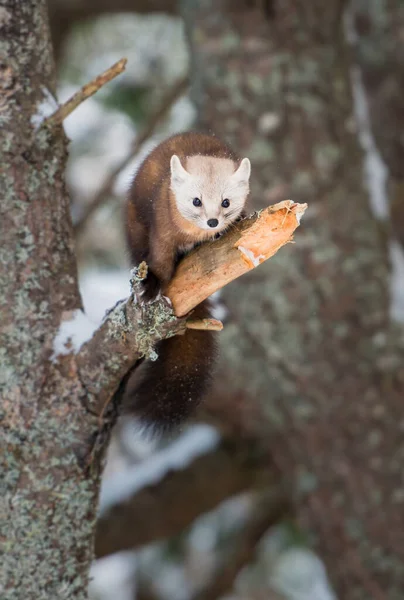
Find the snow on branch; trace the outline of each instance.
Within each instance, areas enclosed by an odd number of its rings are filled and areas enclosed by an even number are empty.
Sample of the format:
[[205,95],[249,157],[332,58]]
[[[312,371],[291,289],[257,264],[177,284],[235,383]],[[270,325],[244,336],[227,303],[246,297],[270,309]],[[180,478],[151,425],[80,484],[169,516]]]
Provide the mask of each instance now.
[[212,452],[218,447],[220,440],[220,434],[212,427],[205,424],[192,426],[179,436],[172,444],[158,451],[146,460],[130,468],[112,475],[103,481],[99,501],[99,509],[100,515],[106,514],[112,507],[119,505],[133,497],[143,489],[157,484],[169,473],[186,469],[196,458]]
[[262,448],[261,439],[239,439],[235,442],[230,439],[219,440],[217,434],[205,425],[193,440],[194,433],[185,434],[176,444],[174,450],[166,449],[156,458],[152,458],[143,465],[135,465],[130,472],[125,472],[126,488],[122,495],[122,475],[118,474],[103,483],[111,489],[110,493],[101,494],[101,512],[97,524],[95,542],[95,552],[97,559],[123,550],[134,549],[144,545],[176,535],[193,523],[197,517],[212,510],[229,498],[252,488],[256,490],[271,489],[273,494],[282,493],[282,485],[278,470],[272,459],[268,448]]
[[142,292],[141,282],[147,272],[143,263],[138,267],[132,270],[131,285],[131,295],[125,300],[118,302],[107,314],[99,327],[88,341],[82,344],[75,354],[75,361],[82,383],[93,398],[92,410],[101,417],[110,399],[124,377],[137,360],[146,357],[153,359],[157,358],[154,349],[155,344],[162,339],[185,331],[185,323],[183,319],[176,318],[167,299],[161,298],[154,302],[147,304],[142,303],[139,299]]
[[[244,567],[252,563],[258,551],[258,545],[269,530],[277,525],[292,513],[290,503],[286,501],[280,485],[278,490],[273,489],[263,493],[254,503],[248,519],[241,532],[236,535],[232,542],[233,549],[217,568],[213,578],[194,596],[192,600],[207,600],[223,597],[232,590],[236,579]],[[267,600],[275,599],[275,595],[266,595]]]
[[156,358],[153,348],[159,340],[185,331],[187,326],[186,317],[190,312],[190,328],[221,330],[221,323],[213,319],[200,322],[192,320],[192,309],[205,299],[228,283],[257,266],[272,256],[284,245],[292,240],[293,233],[298,226],[307,206],[287,200],[254,214],[238,223],[217,241],[204,244],[185,257],[179,265],[173,279],[164,292],[170,303],[164,297],[146,305],[137,299],[141,297],[141,281],[147,274],[145,262],[133,270],[131,284],[132,294],[128,299],[117,304],[106,316],[103,322],[88,341],[82,344],[76,353],[75,357],[81,380],[86,389],[93,394],[95,404],[92,408],[100,415],[123,378],[136,361],[145,356]]

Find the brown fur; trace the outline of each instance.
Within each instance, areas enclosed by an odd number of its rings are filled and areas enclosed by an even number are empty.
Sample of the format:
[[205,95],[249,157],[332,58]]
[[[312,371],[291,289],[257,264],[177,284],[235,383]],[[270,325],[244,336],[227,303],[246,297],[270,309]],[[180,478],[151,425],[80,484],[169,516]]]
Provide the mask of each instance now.
[[[215,137],[196,133],[186,133],[172,137],[155,148],[141,165],[130,188],[126,214],[126,227],[128,244],[133,264],[137,265],[143,260],[147,262],[149,271],[145,286],[145,297],[150,300],[172,277],[178,260],[184,252],[182,250],[212,237],[212,232],[202,230],[183,218],[177,208],[170,187],[170,160],[173,153],[178,156],[186,169],[188,157],[200,155],[231,159],[237,163],[238,159],[228,147]],[[129,377],[124,398],[124,409],[138,416],[147,425],[160,429],[170,428],[186,418],[199,402],[206,391],[216,362],[215,334],[211,332],[188,330],[185,335],[164,340],[157,345],[158,359],[154,362],[146,361]],[[208,306],[206,302],[198,306],[193,315],[196,319],[209,316]]]
[[149,155],[140,167],[131,186],[127,205],[126,222],[127,238],[133,264],[139,264],[142,260],[146,261],[152,274],[158,278],[161,284],[167,283],[172,278],[180,248],[212,238],[212,232],[204,231],[182,217],[177,209],[170,187],[170,159],[173,154],[177,154],[186,168],[187,157],[200,155],[239,160],[227,146],[215,137],[196,133],[185,133],[174,136],[157,146]]

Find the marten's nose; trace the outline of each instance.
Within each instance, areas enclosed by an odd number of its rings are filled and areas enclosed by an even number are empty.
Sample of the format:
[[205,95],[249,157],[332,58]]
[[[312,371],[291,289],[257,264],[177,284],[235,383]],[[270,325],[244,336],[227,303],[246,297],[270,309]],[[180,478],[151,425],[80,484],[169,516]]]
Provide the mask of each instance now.
[[207,223],[209,226],[209,227],[213,228],[217,227],[218,223],[218,220],[216,219],[209,219],[207,222]]

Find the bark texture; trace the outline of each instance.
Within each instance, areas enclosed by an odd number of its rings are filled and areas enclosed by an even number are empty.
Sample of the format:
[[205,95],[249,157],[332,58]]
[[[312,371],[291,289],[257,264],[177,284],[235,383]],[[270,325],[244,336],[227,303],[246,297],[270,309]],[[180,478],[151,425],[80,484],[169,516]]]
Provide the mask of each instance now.
[[[400,0],[349,3],[340,1],[228,2],[224,0],[183,1],[193,55],[192,83],[202,128],[215,131],[252,159],[256,209],[286,197],[310,204],[304,229],[298,233],[299,253],[291,246],[224,292],[233,316],[224,332],[220,379],[210,407],[210,418],[225,424],[227,436],[235,440],[253,438],[258,456],[268,456],[268,476],[275,463],[282,471],[299,520],[321,552],[340,598],[401,600],[404,587],[404,485],[401,466],[404,455],[402,405],[404,385],[403,327],[389,322],[387,230],[371,214],[368,189],[363,184],[363,155],[353,117],[351,65],[359,64],[363,70],[375,137],[395,183],[401,184],[401,143],[396,124],[401,117],[399,85],[393,77],[401,63],[403,9]],[[96,337],[78,352],[52,361],[54,337],[67,313],[80,307],[68,203],[63,181],[65,142],[61,130],[36,129],[31,120],[55,86],[44,0],[5,0],[0,9],[0,193],[0,335],[1,451],[4,556],[2,573],[5,598],[86,598],[101,458],[107,436],[99,437],[99,416],[131,361],[150,350],[150,343],[167,333],[167,322],[156,313],[138,338],[136,308],[130,320],[123,306],[117,307]],[[356,45],[348,44],[343,25],[345,8],[354,12]],[[224,495],[243,488],[244,477],[232,479]],[[107,345],[126,350],[119,360],[107,351]]]
[[[222,333],[221,377],[211,404],[212,414],[226,404],[241,407],[242,414],[260,411],[266,419],[239,420],[238,429],[260,427],[262,443],[270,445],[275,462],[281,466],[296,506],[296,515],[325,560],[339,597],[349,600],[376,598],[401,599],[404,587],[404,494],[402,463],[404,455],[402,407],[404,384],[404,354],[402,326],[389,322],[389,270],[386,233],[371,213],[369,193],[363,181],[363,156],[354,119],[350,71],[354,58],[342,24],[348,3],[339,1],[231,2],[205,0],[197,4],[187,0],[183,4],[193,56],[193,92],[202,129],[213,130],[253,161],[253,194],[263,202],[288,197],[300,202],[310,201],[305,227],[297,235],[299,253],[288,247],[268,263],[227,288],[223,293],[235,320]],[[387,0],[371,3],[375,18],[381,23],[393,4]],[[385,28],[379,33],[384,41],[389,34]],[[381,119],[381,110],[373,118]]]
[[[87,572],[93,556],[93,540],[102,456],[116,413],[109,403],[122,378],[138,358],[151,352],[154,342],[181,326],[167,306],[157,303],[147,312],[130,300],[117,304],[94,335],[76,354],[71,347],[58,355],[55,346],[60,330],[81,307],[68,199],[64,183],[66,150],[63,129],[41,125],[41,117],[53,110],[54,72],[45,0],[7,0],[0,9],[0,120],[0,152],[2,159],[0,175],[0,359],[2,511],[2,538],[4,545],[1,588],[5,598],[87,598]],[[108,416],[101,428],[101,415]]]
[[3,598],[85,598],[88,567],[92,556],[91,543],[98,489],[98,475],[86,476],[81,459],[87,455],[91,431],[96,432],[96,419],[84,410],[85,390],[66,364],[61,368],[52,363],[53,341],[64,311],[80,308],[69,206],[64,183],[66,148],[63,134],[35,128],[32,121],[40,106],[54,90],[54,69],[44,0],[6,0],[0,9],[1,87],[0,101],[1,189],[0,218],[1,255],[0,272],[0,330],[1,342],[0,381],[2,405],[1,461],[4,513],[3,531],[5,550],[2,561]]
[[404,38],[402,34],[404,23],[404,4],[399,0],[389,0],[379,6],[377,2],[369,3],[357,0],[353,14],[356,39],[356,62],[362,72],[363,82],[368,98],[372,128],[377,147],[388,169],[391,215],[391,223],[388,223],[397,239],[404,248],[404,139],[402,134],[404,127],[404,104],[402,100],[404,95]]
[[[115,404],[111,400],[123,377],[139,358],[152,354],[154,343],[183,329],[184,323],[174,317],[172,310],[164,300],[145,306],[132,300],[139,291],[140,275],[133,272],[131,297],[113,308],[93,336],[79,348],[57,347],[64,330],[81,309],[68,199],[64,183],[66,150],[63,130],[43,118],[54,111],[54,72],[45,0],[6,0],[0,11],[1,46],[0,81],[1,154],[0,253],[0,343],[1,441],[2,502],[4,554],[1,587],[6,599],[87,598],[87,575],[93,555],[93,539],[102,460],[110,429],[116,418]],[[246,486],[245,479],[229,478],[228,488],[234,492]],[[297,225],[294,209],[283,209],[293,221],[286,233],[286,240]]]
[[65,348],[59,356],[55,343],[69,319],[81,308],[68,197],[64,182],[66,143],[62,128],[43,125],[43,117],[54,111],[52,96],[55,90],[54,71],[45,0],[6,0],[0,9],[0,149],[1,159],[0,184],[0,330],[1,466],[2,539],[4,543],[0,586],[5,599],[87,598],[87,577],[93,554],[93,539],[103,454],[116,413],[110,401],[122,378],[138,358],[152,351],[154,341],[178,330],[181,323],[173,317],[171,309],[161,303],[146,311],[130,299],[117,305],[110,313],[94,336],[76,352]]

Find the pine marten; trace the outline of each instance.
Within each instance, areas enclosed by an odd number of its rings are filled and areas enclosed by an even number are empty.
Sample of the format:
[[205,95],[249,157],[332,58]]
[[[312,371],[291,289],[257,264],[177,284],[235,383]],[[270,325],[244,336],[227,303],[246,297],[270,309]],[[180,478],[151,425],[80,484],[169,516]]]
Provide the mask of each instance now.
[[[144,284],[144,298],[151,302],[171,279],[180,258],[201,242],[213,239],[243,215],[249,190],[250,162],[247,158],[240,160],[228,146],[214,136],[190,132],[173,136],[156,147],[142,163],[130,187],[126,209],[126,231],[132,264],[137,265],[144,260],[148,265],[148,274]],[[186,334],[161,341],[156,347],[157,361],[144,361],[129,377],[124,395],[124,411],[137,415],[144,424],[158,430],[168,430],[183,421],[197,405],[207,390],[216,362],[215,334],[208,331],[187,330]],[[193,318],[205,318],[209,316],[208,302],[204,301],[193,312]]]

